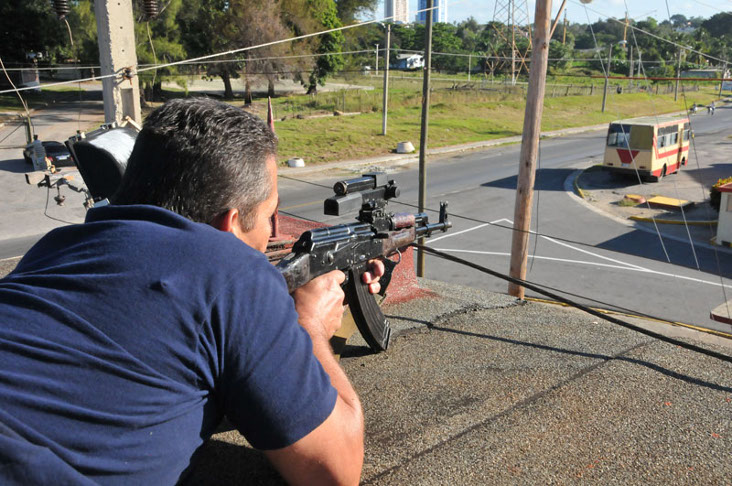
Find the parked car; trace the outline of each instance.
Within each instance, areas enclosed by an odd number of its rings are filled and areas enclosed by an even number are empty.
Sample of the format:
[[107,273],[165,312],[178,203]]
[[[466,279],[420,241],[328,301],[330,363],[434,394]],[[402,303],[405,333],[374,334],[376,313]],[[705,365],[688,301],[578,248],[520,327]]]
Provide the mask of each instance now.
[[[52,164],[57,167],[69,166],[73,167],[75,165],[71,156],[66,146],[62,143],[54,141],[43,141],[42,143],[46,151],[47,157],[51,159]],[[27,164],[33,164],[33,148],[32,144],[28,144],[23,151],[23,156]]]

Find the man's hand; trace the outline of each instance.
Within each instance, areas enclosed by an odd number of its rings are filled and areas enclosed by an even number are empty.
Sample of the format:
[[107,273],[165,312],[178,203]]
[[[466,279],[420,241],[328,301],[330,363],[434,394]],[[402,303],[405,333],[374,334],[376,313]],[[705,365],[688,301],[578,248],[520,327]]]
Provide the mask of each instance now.
[[292,293],[295,303],[295,307],[299,317],[299,322],[308,333],[313,341],[326,342],[331,338],[340,327],[344,309],[343,305],[344,295],[341,285],[345,279],[345,274],[337,269],[326,274],[319,276],[296,290]]
[[379,259],[369,260],[369,270],[363,273],[362,278],[363,283],[369,285],[369,291],[371,294],[375,294],[379,292],[381,288],[379,281],[381,276],[383,276],[385,272],[385,267],[383,262]]

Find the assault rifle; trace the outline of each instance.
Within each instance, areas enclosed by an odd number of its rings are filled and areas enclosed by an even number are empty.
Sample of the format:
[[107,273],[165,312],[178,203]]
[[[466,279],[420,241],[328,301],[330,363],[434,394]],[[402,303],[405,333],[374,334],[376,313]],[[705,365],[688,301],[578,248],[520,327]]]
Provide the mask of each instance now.
[[382,296],[389,283],[394,266],[399,262],[393,262],[387,258],[400,252],[419,237],[429,237],[435,231],[445,231],[453,225],[448,221],[447,203],[440,203],[439,223],[429,223],[428,214],[390,213],[385,210],[388,200],[399,196],[399,190],[393,180],[387,180],[387,175],[381,172],[366,173],[362,177],[338,182],[333,187],[335,195],[325,200],[324,211],[326,215],[341,216],[358,210],[357,222],[315,229],[304,232],[293,246],[292,253],[280,261],[277,267],[283,275],[291,292],[318,276],[337,269],[345,272],[344,292],[355,322],[360,332],[373,351],[378,352],[386,350],[390,342],[391,329],[379,306],[361,279],[370,259],[383,258],[388,273],[380,279]]

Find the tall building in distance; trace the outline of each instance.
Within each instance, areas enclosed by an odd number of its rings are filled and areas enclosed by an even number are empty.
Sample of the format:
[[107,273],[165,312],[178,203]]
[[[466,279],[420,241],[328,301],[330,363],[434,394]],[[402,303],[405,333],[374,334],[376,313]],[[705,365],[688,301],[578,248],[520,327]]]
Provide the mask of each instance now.
[[405,24],[409,22],[408,0],[384,0],[385,12],[385,18],[393,17],[390,20],[395,23],[401,23]]
[[[433,0],[433,6],[438,7],[433,9],[433,23],[437,22],[448,23],[448,9],[447,0]],[[428,0],[418,0],[418,12],[415,19],[417,23],[424,25],[426,22],[427,14],[424,10],[428,8]]]

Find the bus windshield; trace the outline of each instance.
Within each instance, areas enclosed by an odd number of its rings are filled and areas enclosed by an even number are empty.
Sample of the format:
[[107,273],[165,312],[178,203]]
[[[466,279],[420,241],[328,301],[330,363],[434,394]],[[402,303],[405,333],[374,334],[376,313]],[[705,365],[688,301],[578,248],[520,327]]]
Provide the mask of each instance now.
[[638,125],[616,124],[611,124],[608,131],[607,146],[611,147],[639,149],[644,150],[651,150],[653,143],[653,130],[651,126]]
[[618,147],[627,148],[629,144],[631,127],[630,125],[611,124],[608,132],[607,146],[614,147]]

